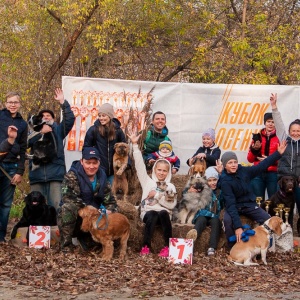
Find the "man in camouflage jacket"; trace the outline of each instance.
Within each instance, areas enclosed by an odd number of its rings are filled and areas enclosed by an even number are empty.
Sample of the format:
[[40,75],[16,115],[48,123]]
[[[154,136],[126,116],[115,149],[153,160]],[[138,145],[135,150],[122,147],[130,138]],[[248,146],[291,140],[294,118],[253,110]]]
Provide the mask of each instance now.
[[111,192],[111,187],[108,181],[105,173],[100,167],[100,156],[98,150],[93,147],[85,147],[82,153],[82,159],[79,161],[74,161],[68,173],[66,174],[62,183],[62,199],[58,213],[58,224],[60,232],[62,250],[66,250],[72,248],[72,237],[77,237],[82,246],[81,240],[84,236],[86,239],[86,234],[80,231],[80,227],[82,220],[78,215],[78,210],[85,205],[92,205],[98,209],[102,205],[106,208],[106,212],[109,213],[117,211],[116,201]]

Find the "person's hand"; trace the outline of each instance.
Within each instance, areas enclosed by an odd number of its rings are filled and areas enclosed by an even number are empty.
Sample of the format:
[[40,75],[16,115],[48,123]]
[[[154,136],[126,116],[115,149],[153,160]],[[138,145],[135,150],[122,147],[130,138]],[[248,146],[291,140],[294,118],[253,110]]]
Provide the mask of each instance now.
[[155,196],[156,192],[157,191],[154,190],[150,191],[147,197],[149,199],[153,198]]
[[217,161],[216,159],[216,164],[215,168],[218,173],[221,174],[223,170],[223,165],[220,159],[218,159]]
[[152,166],[155,162],[155,160],[153,159],[149,159],[148,162],[148,164]]
[[127,136],[128,136],[132,143],[133,144],[137,144],[138,141],[140,137],[140,134],[137,135],[136,133],[130,133],[132,134],[127,134]]
[[261,156],[263,157],[257,157],[257,160],[262,161],[266,158],[268,157],[264,155]]
[[274,93],[271,93],[270,100],[271,107],[272,109],[276,109],[277,107],[277,93],[273,94]]
[[46,124],[45,123],[40,131],[40,133],[45,134],[49,132],[52,132],[52,127]]
[[60,104],[63,104],[64,102],[64,95],[62,89],[58,88],[56,88],[55,91],[55,95],[54,99],[60,102]]
[[204,153],[199,153],[195,156],[200,159],[202,158],[206,158],[206,154]]
[[177,173],[177,169],[176,168],[172,168],[172,174],[176,174]]
[[20,183],[22,180],[22,175],[18,174],[15,174],[12,178],[11,183],[12,185],[16,185]]
[[239,228],[235,230],[236,240],[236,242],[240,242],[241,240],[241,236],[243,232],[243,229],[241,228]]
[[189,193],[197,193],[197,191],[192,185],[188,190]]
[[284,141],[280,141],[282,142],[278,145],[278,149],[277,149],[280,154],[282,155],[286,149],[287,145],[287,143],[285,139]]
[[18,128],[14,126],[10,125],[12,126],[8,126],[8,133],[7,131],[8,137],[8,141],[10,144],[14,144],[15,140],[17,136],[17,132]]
[[261,149],[262,143],[260,141],[256,141],[253,145],[252,143],[252,147],[254,150],[258,150]]
[[107,215],[112,213],[111,210],[106,210],[106,213]]

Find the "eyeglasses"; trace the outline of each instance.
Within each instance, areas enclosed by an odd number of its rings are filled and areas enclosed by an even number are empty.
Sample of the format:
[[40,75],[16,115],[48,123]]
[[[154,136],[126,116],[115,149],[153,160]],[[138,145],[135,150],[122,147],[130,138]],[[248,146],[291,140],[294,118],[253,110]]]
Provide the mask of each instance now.
[[8,105],[16,105],[20,103],[19,101],[10,101],[6,102]]

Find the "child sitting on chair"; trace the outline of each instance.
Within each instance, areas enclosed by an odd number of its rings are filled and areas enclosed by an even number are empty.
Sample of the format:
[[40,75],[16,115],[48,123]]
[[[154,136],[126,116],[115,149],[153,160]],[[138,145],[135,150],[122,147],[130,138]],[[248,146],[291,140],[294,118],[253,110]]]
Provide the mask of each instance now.
[[148,155],[147,159],[146,160],[147,165],[152,167],[155,161],[160,158],[163,158],[167,160],[171,163],[172,167],[172,174],[176,174],[178,171],[180,167],[180,160],[175,154],[173,151],[172,145],[171,141],[169,141],[165,140],[160,143],[159,150]]

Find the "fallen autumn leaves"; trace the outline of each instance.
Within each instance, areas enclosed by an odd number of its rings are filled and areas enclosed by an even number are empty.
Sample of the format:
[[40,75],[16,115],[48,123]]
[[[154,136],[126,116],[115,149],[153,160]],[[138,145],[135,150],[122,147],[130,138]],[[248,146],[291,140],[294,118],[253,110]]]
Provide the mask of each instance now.
[[99,256],[99,251],[83,253],[78,251],[72,253],[64,254],[56,249],[42,250],[25,248],[20,249],[7,244],[0,244],[0,275],[1,281],[9,281],[14,285],[26,285],[52,292],[60,291],[72,295],[77,295],[91,291],[108,292],[124,289],[131,290],[131,297],[149,297],[181,295],[185,297],[199,297],[203,294],[210,294],[217,295],[221,298],[233,292],[256,291],[274,294],[295,291],[300,291],[300,273],[299,269],[300,257],[299,253],[268,253],[268,266],[262,265],[255,267],[238,267],[227,261],[225,252],[219,251],[215,257],[208,257],[201,253],[195,253],[193,265],[173,265],[154,254],[143,257],[129,249],[128,258],[124,263],[116,259],[109,263],[102,262]]

